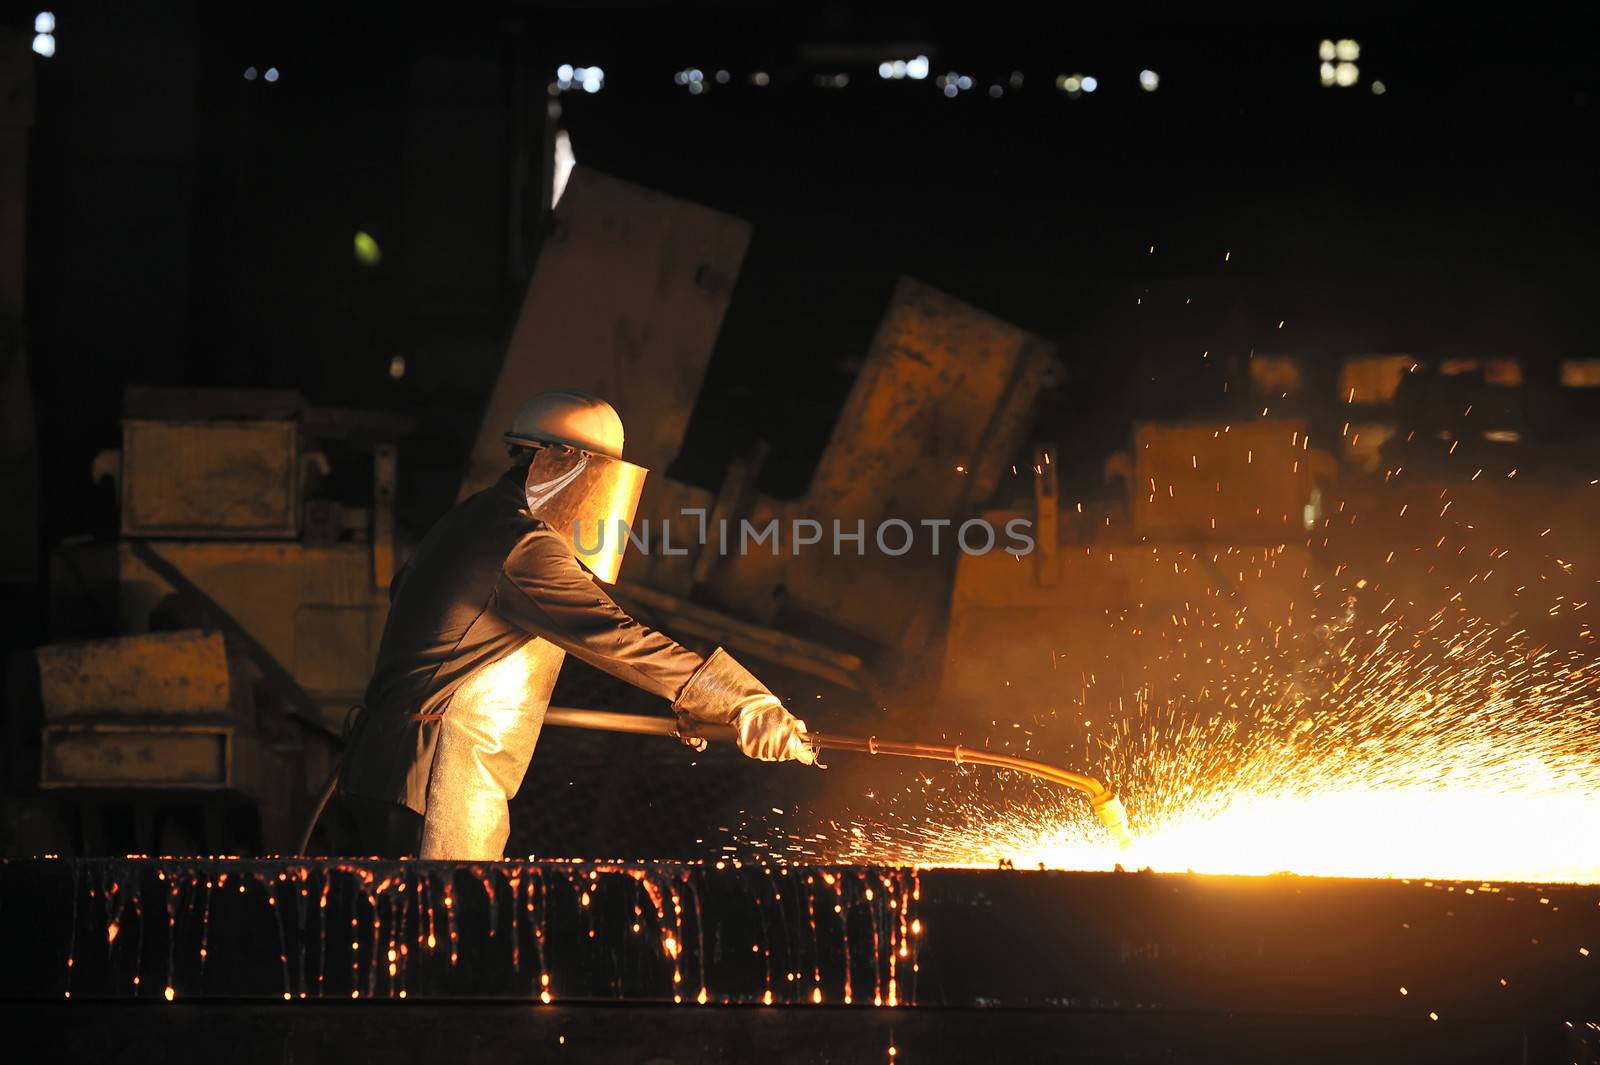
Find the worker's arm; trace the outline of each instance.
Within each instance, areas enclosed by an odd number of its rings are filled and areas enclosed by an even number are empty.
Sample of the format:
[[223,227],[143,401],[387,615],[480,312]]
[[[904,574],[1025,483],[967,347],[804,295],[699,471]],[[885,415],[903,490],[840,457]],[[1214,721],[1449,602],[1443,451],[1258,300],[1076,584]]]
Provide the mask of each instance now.
[[767,760],[797,757],[807,761],[810,750],[799,739],[805,726],[784,709],[776,696],[720,647],[706,659],[631,617],[611,600],[575,559],[563,538],[543,525],[524,536],[508,557],[497,580],[494,608],[502,617],[533,635],[545,638],[588,664],[672,702],[675,714],[699,721],[732,724],[739,730],[741,749],[750,756]]

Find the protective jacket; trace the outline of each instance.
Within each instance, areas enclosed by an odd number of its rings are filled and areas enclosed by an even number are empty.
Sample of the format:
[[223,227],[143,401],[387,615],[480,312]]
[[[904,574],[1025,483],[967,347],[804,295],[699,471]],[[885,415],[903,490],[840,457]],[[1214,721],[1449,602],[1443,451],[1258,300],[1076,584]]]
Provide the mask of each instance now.
[[354,796],[404,805],[424,818],[421,858],[500,859],[510,829],[506,800],[514,795],[529,764],[558,671],[566,653],[669,701],[678,715],[715,723],[733,723],[741,706],[772,693],[720,648],[706,659],[633,619],[613,602],[578,561],[567,538],[529,511],[521,472],[513,470],[493,485],[459,504],[431,530],[393,582],[391,608],[363,711],[354,727],[341,772],[341,790]]

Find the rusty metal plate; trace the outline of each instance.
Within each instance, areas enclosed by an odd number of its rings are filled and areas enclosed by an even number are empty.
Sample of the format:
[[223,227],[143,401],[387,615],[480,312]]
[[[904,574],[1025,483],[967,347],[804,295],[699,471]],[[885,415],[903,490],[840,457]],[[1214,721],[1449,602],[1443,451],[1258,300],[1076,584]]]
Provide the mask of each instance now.
[[70,719],[88,714],[223,715],[229,713],[233,692],[223,635],[215,631],[185,630],[45,646],[36,650],[45,720]]
[[221,788],[230,785],[229,752],[232,730],[224,726],[181,726],[76,725],[72,726],[47,726],[44,731],[41,782],[42,787],[188,787]]
[[484,416],[461,492],[462,498],[492,482],[507,466],[502,436],[520,405],[533,394],[552,389],[575,389],[601,396],[617,408],[627,428],[626,458],[639,465],[662,471],[677,455],[751,235],[750,223],[580,167],[574,170],[555,214],[555,229],[545,241]]
[[808,505],[818,513],[851,517],[884,515],[949,516],[990,495],[1023,432],[1054,347],[1046,341],[915,280],[900,279],[856,383],[840,415],[806,494]]
[[941,615],[956,552],[953,531],[947,529],[938,555],[933,554],[930,535],[920,536],[913,551],[895,559],[876,552],[870,541],[877,521],[897,517],[915,524],[925,517],[964,520],[991,495],[1029,428],[1036,397],[1053,357],[1052,344],[914,280],[900,279],[857,381],[843,409],[807,493],[794,514],[828,523],[836,517],[851,531],[858,519],[866,522],[869,547],[864,556],[816,549],[790,557],[785,572],[790,604],[849,631],[906,652],[916,651]]
[[128,419],[124,420],[122,470],[122,534],[129,537],[292,538],[299,532],[299,425],[293,421],[180,422]]

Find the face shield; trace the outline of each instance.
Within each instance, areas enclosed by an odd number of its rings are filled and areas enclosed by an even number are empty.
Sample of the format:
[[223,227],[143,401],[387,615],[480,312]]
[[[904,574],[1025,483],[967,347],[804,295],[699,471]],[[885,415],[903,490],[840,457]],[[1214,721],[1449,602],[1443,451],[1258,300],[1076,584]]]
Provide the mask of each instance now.
[[567,542],[575,557],[603,583],[616,582],[631,525],[648,470],[622,460],[553,444],[536,447],[528,472],[524,490],[530,514],[551,526]]

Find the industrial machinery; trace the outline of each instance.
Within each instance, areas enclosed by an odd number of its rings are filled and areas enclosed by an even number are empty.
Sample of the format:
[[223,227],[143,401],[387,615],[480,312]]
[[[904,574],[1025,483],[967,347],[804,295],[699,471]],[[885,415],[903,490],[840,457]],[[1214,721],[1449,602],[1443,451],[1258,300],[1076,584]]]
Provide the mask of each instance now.
[[[110,545],[65,544],[55,555],[56,615],[91,613],[85,603],[110,599],[120,637],[46,646],[38,651],[44,721],[41,784],[54,795],[78,797],[80,811],[133,799],[135,807],[167,808],[187,794],[204,808],[230,798],[251,802],[259,815],[259,832],[227,832],[211,817],[202,839],[186,836],[186,845],[290,851],[307,792],[328,771],[348,709],[361,699],[387,611],[388,586],[403,551],[393,516],[398,440],[409,426],[397,416],[310,407],[294,392],[130,389],[125,399],[122,449],[98,457],[94,477],[111,482],[118,503],[120,538]],[[338,499],[330,450],[344,463],[367,465],[370,499]]]
[[[293,789],[302,742],[287,723],[259,711],[252,696],[248,660],[229,653],[221,631],[180,630],[125,637],[51,645],[38,649],[43,724],[40,787],[55,795],[196,795],[211,805],[232,796],[255,804],[264,841],[285,839],[295,797]],[[146,839],[151,847],[171,839]]]

